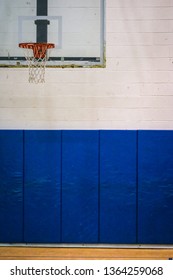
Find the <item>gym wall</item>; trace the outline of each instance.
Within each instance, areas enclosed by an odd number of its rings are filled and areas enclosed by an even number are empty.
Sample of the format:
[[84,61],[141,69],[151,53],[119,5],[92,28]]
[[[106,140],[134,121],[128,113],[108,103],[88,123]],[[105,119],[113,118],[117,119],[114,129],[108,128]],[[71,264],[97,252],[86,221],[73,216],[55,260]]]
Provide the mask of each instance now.
[[0,243],[64,243],[169,244],[173,244],[173,228],[172,224],[173,204],[173,111],[173,70],[172,50],[173,38],[173,0],[106,0],[105,5],[105,51],[106,67],[102,68],[46,68],[46,82],[42,84],[28,83],[28,68],[0,67],[0,195],[0,237]]
[[172,16],[173,0],[123,0],[106,0],[105,5],[105,48],[106,68],[52,68],[46,69],[46,83],[37,85],[28,83],[28,69],[18,68],[0,68],[0,128],[19,129],[97,129],[172,129],[173,119],[172,109],[173,103],[172,89],[173,73],[172,53],[173,35],[172,37],[173,23]]

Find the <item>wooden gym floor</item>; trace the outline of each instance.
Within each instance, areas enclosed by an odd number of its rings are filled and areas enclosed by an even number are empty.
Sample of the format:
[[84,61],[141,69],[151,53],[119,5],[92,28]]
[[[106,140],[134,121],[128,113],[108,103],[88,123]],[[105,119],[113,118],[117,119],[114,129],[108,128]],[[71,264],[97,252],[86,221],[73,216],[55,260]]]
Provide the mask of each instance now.
[[0,260],[95,260],[134,260],[132,259],[140,260],[144,259],[145,260],[165,260],[173,258],[173,248],[169,249],[146,249],[142,248],[138,249],[132,249],[98,248],[55,248],[31,247],[0,247]]

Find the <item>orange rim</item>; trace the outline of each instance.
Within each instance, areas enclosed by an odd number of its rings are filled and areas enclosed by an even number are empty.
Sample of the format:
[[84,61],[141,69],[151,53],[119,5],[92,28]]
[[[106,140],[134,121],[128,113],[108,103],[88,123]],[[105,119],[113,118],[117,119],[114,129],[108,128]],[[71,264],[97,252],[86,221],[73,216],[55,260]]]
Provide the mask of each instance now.
[[33,50],[34,57],[37,59],[43,59],[46,55],[47,49],[55,48],[55,44],[51,43],[20,43],[19,46],[20,48],[31,49]]

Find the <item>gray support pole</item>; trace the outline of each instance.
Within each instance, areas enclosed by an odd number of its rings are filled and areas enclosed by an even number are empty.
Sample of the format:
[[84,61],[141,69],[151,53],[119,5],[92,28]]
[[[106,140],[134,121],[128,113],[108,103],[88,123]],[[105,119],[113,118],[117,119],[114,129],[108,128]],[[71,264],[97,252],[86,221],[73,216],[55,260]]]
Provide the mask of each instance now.
[[[36,39],[37,43],[46,43],[47,41],[47,36],[48,30],[47,26],[50,22],[48,20],[44,19],[39,19],[35,21],[36,27],[37,25],[37,30],[36,34],[37,38]],[[48,0],[37,0],[37,16],[47,16],[48,14]]]

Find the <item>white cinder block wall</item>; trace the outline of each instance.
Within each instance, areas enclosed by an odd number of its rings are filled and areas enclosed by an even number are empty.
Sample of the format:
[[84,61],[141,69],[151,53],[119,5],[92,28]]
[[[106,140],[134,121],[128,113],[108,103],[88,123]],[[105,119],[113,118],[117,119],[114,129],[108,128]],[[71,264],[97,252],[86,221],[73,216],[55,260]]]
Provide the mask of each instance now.
[[0,68],[0,128],[11,129],[78,129],[173,129],[173,0],[106,0],[106,68],[60,69],[55,68],[47,69],[46,78],[46,83],[38,85],[28,83],[28,69]]

